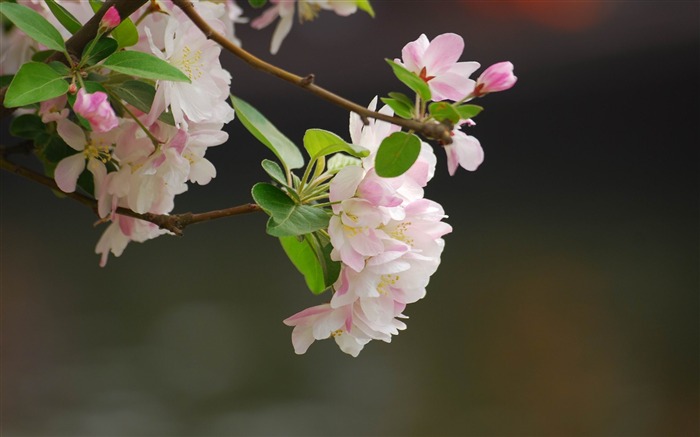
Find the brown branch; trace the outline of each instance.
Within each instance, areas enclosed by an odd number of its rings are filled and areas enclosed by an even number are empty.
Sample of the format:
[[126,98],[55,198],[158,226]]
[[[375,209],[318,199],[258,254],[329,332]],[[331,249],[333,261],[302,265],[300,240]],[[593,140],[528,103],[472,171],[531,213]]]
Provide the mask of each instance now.
[[[260,207],[254,202],[228,208],[201,213],[185,213],[172,215],[147,213],[143,214],[137,213],[127,208],[119,207],[114,211],[118,214],[154,223],[161,228],[169,231],[178,236],[182,236],[186,227],[190,225],[211,220],[261,211]],[[54,180],[39,173],[13,163],[5,159],[5,153],[0,153],[0,168],[58,191],[61,191]],[[65,196],[74,200],[86,206],[98,214],[97,201],[89,197],[76,192],[70,193],[60,192]]]
[[438,122],[429,122],[425,123],[415,120],[404,119],[399,117],[385,115],[368,109],[333,93],[315,84],[313,75],[299,76],[264,61],[235,45],[224,36],[216,32],[196,11],[192,2],[188,0],[173,0],[174,4],[179,7],[206,36],[253,67],[307,90],[316,95],[336,105],[358,114],[366,124],[368,117],[385,121],[420,133],[426,137],[441,141],[444,145],[452,142],[451,133],[452,127]]
[[[68,53],[72,56],[80,57],[85,47],[97,34],[102,17],[112,5],[116,8],[122,20],[126,19],[149,0],[107,0],[91,19],[86,23],[70,38],[65,43]],[[58,53],[48,58],[45,62],[55,61],[68,62],[62,53]],[[0,107],[0,118],[12,113],[16,108],[6,108],[4,105]],[[0,90],[0,102],[4,102],[4,99],[7,87],[2,87]]]

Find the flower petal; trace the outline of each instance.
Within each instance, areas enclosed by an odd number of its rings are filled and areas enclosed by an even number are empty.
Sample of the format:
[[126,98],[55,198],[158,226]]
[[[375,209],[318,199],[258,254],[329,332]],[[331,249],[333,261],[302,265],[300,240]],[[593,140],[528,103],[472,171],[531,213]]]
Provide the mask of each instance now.
[[70,193],[76,190],[77,179],[85,168],[85,157],[81,152],[62,159],[58,164],[54,172],[54,178],[59,188],[64,192]]

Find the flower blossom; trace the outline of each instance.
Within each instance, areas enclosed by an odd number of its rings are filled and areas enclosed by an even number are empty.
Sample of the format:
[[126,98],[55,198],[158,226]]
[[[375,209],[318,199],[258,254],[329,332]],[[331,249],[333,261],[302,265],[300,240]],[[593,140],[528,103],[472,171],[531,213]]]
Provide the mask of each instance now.
[[102,18],[100,24],[100,28],[106,30],[112,29],[117,27],[121,23],[121,19],[119,14],[115,7],[111,6],[106,12]]
[[89,121],[91,126],[95,132],[107,132],[116,127],[119,123],[115,113],[110,104],[106,93],[99,91],[92,93],[87,93],[84,88],[78,90],[73,108],[76,113],[82,116]]
[[452,133],[452,143],[448,145],[443,146],[447,155],[447,159],[448,171],[451,176],[455,174],[456,170],[460,166],[469,171],[475,171],[484,159],[484,153],[479,140],[472,136],[468,135],[456,128]]
[[518,79],[513,73],[514,65],[509,62],[500,62],[489,67],[481,74],[477,80],[473,94],[477,97],[493,92],[503,91],[512,88]]
[[402,60],[397,59],[396,62],[401,64],[410,71],[415,73],[428,84],[434,101],[449,100],[459,101],[465,98],[473,91],[476,82],[468,77],[479,68],[480,64],[476,62],[457,62],[462,54],[464,47],[464,42],[461,36],[451,33],[446,33],[438,36],[430,42],[424,33],[416,40],[405,45],[402,51]]

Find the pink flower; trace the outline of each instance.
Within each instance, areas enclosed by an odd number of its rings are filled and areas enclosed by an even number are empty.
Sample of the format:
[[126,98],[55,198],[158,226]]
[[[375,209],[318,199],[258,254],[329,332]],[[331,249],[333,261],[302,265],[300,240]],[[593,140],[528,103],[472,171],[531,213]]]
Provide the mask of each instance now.
[[121,23],[121,19],[118,12],[114,6],[111,6],[104,15],[100,23],[100,27],[103,29],[112,29],[117,27]]
[[450,175],[454,175],[459,165],[467,170],[471,171],[475,171],[484,159],[484,153],[479,141],[475,137],[467,135],[458,129],[453,130],[452,144],[444,146],[447,156],[448,171]]
[[475,83],[469,76],[480,67],[478,62],[457,62],[464,49],[464,41],[460,36],[452,33],[448,33],[437,36],[431,43],[423,33],[417,40],[406,44],[402,51],[403,65],[409,70],[417,74],[429,85],[432,95],[432,100],[439,101],[447,99],[457,101],[463,99],[473,91]]
[[510,62],[500,62],[489,67],[481,74],[477,81],[473,94],[477,97],[493,92],[501,91],[509,89],[516,83],[517,78],[513,73],[514,65]]
[[81,88],[77,93],[75,102],[73,108],[76,113],[87,119],[95,132],[107,132],[118,126],[119,122],[114,111],[109,103],[107,94],[99,91],[91,94],[85,92],[85,88]]

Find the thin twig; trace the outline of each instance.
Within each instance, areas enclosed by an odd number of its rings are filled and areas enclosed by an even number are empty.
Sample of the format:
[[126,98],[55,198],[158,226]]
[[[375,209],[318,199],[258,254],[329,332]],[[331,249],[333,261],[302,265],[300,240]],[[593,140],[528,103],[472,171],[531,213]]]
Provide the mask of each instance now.
[[[178,236],[182,236],[185,228],[189,225],[211,220],[261,211],[260,207],[253,202],[228,208],[200,213],[186,213],[170,215],[147,213],[143,214],[137,213],[127,208],[119,207],[115,210],[116,214],[127,216],[153,223],[169,231]],[[61,191],[54,180],[34,171],[11,162],[4,158],[4,153],[0,153],[0,168],[11,173],[18,175],[53,189]],[[86,206],[98,215],[98,205],[96,200],[79,193],[66,193],[62,194]]]
[[319,86],[314,83],[315,78],[312,74],[302,77],[275,66],[258,58],[234,44],[224,36],[214,30],[196,11],[192,2],[188,0],[173,0],[174,4],[179,7],[206,36],[253,67],[307,90],[316,95],[336,105],[358,114],[367,125],[367,118],[372,118],[385,121],[420,133],[426,137],[441,141],[444,145],[452,142],[451,133],[452,127],[438,122],[429,122],[425,123],[414,120],[391,116],[370,110],[333,93]]

